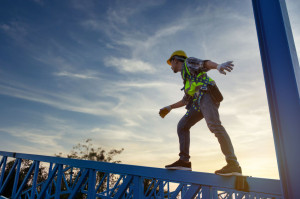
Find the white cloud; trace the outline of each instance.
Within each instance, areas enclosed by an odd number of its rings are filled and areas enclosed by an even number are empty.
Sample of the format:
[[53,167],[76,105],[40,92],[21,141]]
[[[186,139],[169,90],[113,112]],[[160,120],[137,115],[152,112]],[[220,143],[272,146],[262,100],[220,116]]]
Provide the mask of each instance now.
[[[47,149],[52,148],[63,149],[63,146],[61,146],[56,142],[59,140],[63,139],[63,135],[60,132],[49,130],[46,132],[45,130],[36,128],[31,129],[27,127],[9,127],[7,128],[1,128],[0,131],[3,132],[9,133],[10,135],[18,140],[18,142],[26,142],[30,143],[31,147],[38,149],[39,148],[45,148],[43,149],[47,151]],[[27,153],[33,151],[24,151],[24,150],[21,152]],[[22,147],[22,143],[18,143],[21,144],[17,147],[17,151],[21,145]],[[13,140],[12,143],[14,143]]]
[[150,64],[145,62],[141,60],[133,59],[119,58],[115,57],[111,57],[104,60],[106,66],[110,66],[115,68],[116,69],[120,72],[125,73],[154,73],[155,71],[154,67]]
[[52,91],[47,91],[19,83],[9,84],[11,85],[0,85],[0,94],[1,94],[18,98],[36,102],[46,104],[62,110],[66,110],[90,114],[95,115],[108,115],[111,113],[107,112],[107,107],[113,107],[113,103],[107,101],[105,102],[100,100],[91,104],[89,100],[82,97],[71,92],[69,93],[55,91],[51,92]]
[[99,77],[95,76],[95,74],[88,72],[90,73],[84,74],[73,73],[65,71],[60,71],[62,72],[54,73],[54,75],[62,77],[66,77],[80,79],[96,79]]
[[149,81],[147,82],[143,81],[127,82],[129,81],[125,82],[119,82],[119,86],[124,87],[142,88],[156,89],[157,87],[162,88],[169,88],[169,87],[174,85],[170,82],[155,81],[151,80],[153,81]]

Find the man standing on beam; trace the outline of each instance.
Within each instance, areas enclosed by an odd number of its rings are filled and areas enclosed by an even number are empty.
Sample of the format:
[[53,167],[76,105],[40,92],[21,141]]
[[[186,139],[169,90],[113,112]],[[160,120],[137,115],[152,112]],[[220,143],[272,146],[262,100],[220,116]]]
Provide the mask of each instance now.
[[178,50],[173,53],[167,61],[174,73],[180,72],[182,77],[184,86],[183,89],[185,93],[183,99],[173,104],[160,109],[159,114],[163,118],[173,109],[174,109],[186,106],[187,112],[178,123],[177,130],[180,147],[179,160],[169,165],[164,166],[168,169],[187,170],[191,171],[191,165],[189,152],[190,144],[190,128],[202,119],[204,118],[210,131],[215,134],[217,138],[227,163],[222,169],[215,171],[215,174],[226,176],[237,175],[242,175],[242,171],[237,160],[230,138],[225,129],[222,125],[220,119],[218,109],[223,98],[215,82],[205,73],[212,69],[217,69],[222,74],[226,75],[225,70],[230,72],[233,68],[232,60],[221,64],[218,64],[209,60],[203,60],[192,57],[188,58],[185,52],[181,50]]

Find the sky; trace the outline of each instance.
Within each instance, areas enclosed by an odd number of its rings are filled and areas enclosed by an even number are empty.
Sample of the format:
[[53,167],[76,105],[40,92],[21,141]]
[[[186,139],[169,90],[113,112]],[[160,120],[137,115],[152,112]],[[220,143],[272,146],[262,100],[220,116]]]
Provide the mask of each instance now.
[[[0,11],[0,151],[6,151],[46,155],[63,154],[69,153],[74,145],[91,138],[94,147],[102,147],[107,150],[124,148],[123,152],[115,158],[127,164],[162,168],[178,159],[179,147],[177,132],[177,123],[186,112],[184,108],[173,110],[163,119],[158,116],[159,109],[183,99],[182,80],[179,73],[174,74],[166,61],[174,50],[184,50],[188,56],[211,60],[217,63],[233,60],[235,65],[234,70],[225,76],[216,71],[209,71],[208,75],[216,81],[225,98],[219,110],[222,123],[231,137],[236,153],[244,174],[256,177],[279,179],[268,106],[255,25],[251,1],[230,0],[226,1],[213,0],[183,1],[153,0],[155,1],[119,0],[88,0],[83,2],[78,0],[59,1],[39,0],[2,0]],[[208,129],[205,121],[200,121],[191,130],[191,147],[190,152],[193,170],[212,173],[226,164],[216,138]],[[297,50],[299,53],[300,33],[300,2],[296,0],[286,0]]]

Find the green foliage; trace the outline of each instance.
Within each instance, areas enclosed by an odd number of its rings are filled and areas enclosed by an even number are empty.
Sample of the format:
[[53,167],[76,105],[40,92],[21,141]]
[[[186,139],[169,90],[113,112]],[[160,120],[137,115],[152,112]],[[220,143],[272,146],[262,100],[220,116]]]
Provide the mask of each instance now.
[[[106,152],[106,150],[101,147],[95,148],[92,143],[92,139],[88,139],[82,144],[78,143],[77,145],[73,146],[73,147],[70,153],[65,156],[68,158],[87,160],[106,162],[115,163],[120,163],[122,162],[118,160],[114,160],[114,156],[121,154],[124,150],[123,148],[119,150],[115,149],[109,150],[111,151]],[[113,186],[119,177],[111,173],[109,176],[109,183],[107,183],[107,178],[105,178],[105,173],[101,172],[97,172],[96,175],[96,184],[100,182],[103,178],[103,183],[99,190],[99,192],[101,192],[107,189],[107,186]],[[80,173],[79,174],[80,169],[76,168],[73,168],[72,172],[73,178],[72,177],[73,181]],[[56,154],[57,157],[63,157],[62,153],[58,153],[60,154]],[[79,193],[77,197],[84,197],[83,194]],[[73,183],[75,182],[70,182]]]
[[[73,146],[73,148],[70,153],[66,155],[67,158],[80,159],[85,160],[89,160],[105,162],[117,163],[121,163],[121,161],[117,161],[113,160],[114,156],[122,153],[124,149],[123,148],[119,150],[115,149],[113,149],[108,152],[101,147],[95,148],[92,143],[92,139],[87,139],[84,144],[82,144],[78,143],[77,145]],[[62,157],[62,153],[57,154],[59,155],[56,154],[57,157]]]
[[[92,139],[88,139],[82,144],[79,143],[73,147],[70,153],[65,156],[65,157],[69,158],[87,160],[107,162],[116,163],[122,163],[118,160],[114,160],[114,156],[122,153],[124,149],[116,150],[118,149],[113,149],[107,152],[101,147],[97,147],[99,148],[94,147],[92,143]],[[23,159],[20,170],[18,182],[18,187],[20,186],[26,176],[28,172],[34,161]],[[67,182],[72,184],[77,176],[77,175],[81,175],[78,168],[72,168],[64,173],[66,177]],[[39,173],[37,181],[38,184],[44,181],[48,178],[48,169],[42,164],[40,164],[39,169]],[[10,198],[12,193],[13,185],[15,177],[15,171],[14,171],[7,186],[2,195]],[[110,174],[109,179],[109,183],[107,183],[107,179],[104,180],[103,186],[101,186],[100,191],[106,190],[107,185],[109,186],[115,182],[117,178],[112,174]],[[6,171],[5,169],[4,180],[7,177],[9,172],[14,164],[15,160],[9,161],[6,165]],[[105,175],[103,172],[97,172],[96,177],[96,182],[100,182]],[[23,190],[30,188],[33,178],[33,174],[32,174],[25,186]],[[75,198],[85,198],[84,194],[78,193]],[[66,186],[63,182],[62,185],[61,190],[66,190]],[[64,155],[61,153],[57,154],[54,156],[61,157]],[[67,198],[69,195],[61,195],[60,199],[61,198]],[[56,192],[55,191],[55,187],[52,187],[52,193]],[[41,189],[40,185],[37,189]],[[64,165],[64,170],[66,167]]]

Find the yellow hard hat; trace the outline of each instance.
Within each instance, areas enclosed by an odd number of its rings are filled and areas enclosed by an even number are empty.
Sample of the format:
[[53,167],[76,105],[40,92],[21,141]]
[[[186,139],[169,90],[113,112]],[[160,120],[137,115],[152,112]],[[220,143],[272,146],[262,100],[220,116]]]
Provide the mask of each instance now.
[[168,64],[171,65],[171,60],[173,56],[179,56],[187,58],[187,56],[185,52],[181,50],[176,50],[178,51],[173,52],[169,59],[167,61]]

